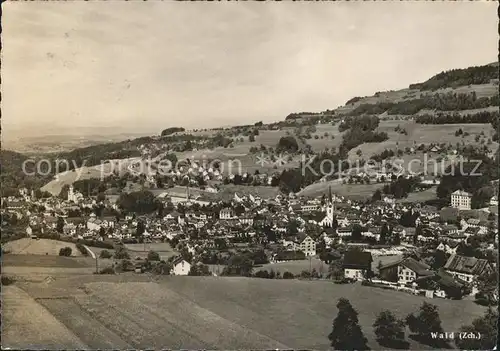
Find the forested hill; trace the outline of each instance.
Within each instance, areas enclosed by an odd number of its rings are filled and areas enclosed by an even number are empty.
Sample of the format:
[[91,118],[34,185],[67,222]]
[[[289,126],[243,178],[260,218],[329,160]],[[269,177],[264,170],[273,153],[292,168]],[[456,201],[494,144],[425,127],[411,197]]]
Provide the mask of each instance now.
[[[48,180],[38,176],[29,175],[35,173],[35,164],[32,162],[26,162],[28,157],[20,153],[7,150],[0,150],[0,170],[1,190],[2,196],[7,196],[14,192],[17,189],[21,187],[34,188],[38,188]],[[23,169],[23,162],[25,167],[26,173]]]
[[411,116],[420,113],[427,113],[429,109],[437,112],[450,111],[457,111],[485,109],[499,105],[498,91],[499,73],[499,66],[497,62],[491,64],[460,69],[455,69],[439,73],[421,83],[410,84],[408,88],[395,91],[376,92],[373,96],[359,97],[354,97],[348,100],[345,105],[334,110],[337,115],[345,115],[358,116],[364,114],[379,115],[383,114]]
[[475,66],[463,69],[455,69],[442,72],[422,83],[412,84],[408,87],[411,89],[426,90],[436,91],[435,90],[446,88],[455,88],[463,86],[473,85],[488,84],[493,79],[499,79],[499,64],[497,62],[482,66]]

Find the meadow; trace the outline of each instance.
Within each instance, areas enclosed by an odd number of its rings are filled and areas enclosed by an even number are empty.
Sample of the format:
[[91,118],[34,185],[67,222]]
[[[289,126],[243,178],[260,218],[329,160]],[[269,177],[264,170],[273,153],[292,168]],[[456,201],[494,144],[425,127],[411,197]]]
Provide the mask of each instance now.
[[[335,284],[330,281],[274,280],[251,278],[187,277],[163,277],[150,282],[146,276],[126,275],[115,276],[92,276],[69,278],[65,281],[55,281],[38,292],[46,297],[38,300],[59,319],[64,320],[67,326],[91,348],[102,344],[99,335],[113,333],[122,345],[127,344],[137,348],[181,348],[256,349],[285,348],[325,350],[329,348],[328,334],[331,330],[332,321],[337,312],[335,304],[340,297],[348,298],[359,313],[359,322],[373,350],[381,347],[375,341],[372,325],[376,316],[381,310],[390,309],[400,318],[417,310],[424,300],[437,305],[445,330],[456,330],[484,312],[483,308],[470,301],[432,300],[395,291],[366,287],[359,284]],[[57,303],[46,300],[48,291],[63,286],[74,286],[66,292],[72,299],[59,299]],[[102,326],[96,335],[88,329],[97,322],[89,322],[89,315]],[[410,340],[410,349],[426,349],[426,347]],[[82,324],[67,320],[81,314],[83,318]]]

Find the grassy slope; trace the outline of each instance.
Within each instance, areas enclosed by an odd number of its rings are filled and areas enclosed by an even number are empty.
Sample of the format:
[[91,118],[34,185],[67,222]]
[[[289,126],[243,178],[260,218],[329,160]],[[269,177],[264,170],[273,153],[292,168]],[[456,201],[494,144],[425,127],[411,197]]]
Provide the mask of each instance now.
[[[371,347],[380,348],[374,339],[372,325],[377,313],[386,308],[391,309],[399,318],[417,310],[424,300],[438,305],[444,330],[455,330],[483,313],[484,309],[471,301],[431,300],[398,292],[365,287],[358,284],[338,285],[324,281],[272,280],[240,278],[188,277],[163,277],[154,284],[146,275],[131,275],[113,276],[89,276],[56,281],[52,283],[55,292],[65,286],[67,294],[71,294],[82,309],[86,320],[89,312],[110,333],[119,337],[122,341],[136,347],[201,348],[248,349],[287,348],[328,349],[327,335],[331,330],[331,323],[337,312],[336,303],[339,297],[347,297],[359,313],[359,321]],[[67,313],[66,306],[73,313],[80,313],[70,300],[68,304],[46,305],[55,316]],[[77,335],[87,332],[85,325],[93,324],[89,322],[79,327],[70,324],[72,331]],[[38,287],[38,294],[49,298],[50,289]],[[84,340],[91,347],[97,346],[100,341],[89,338]],[[412,342],[411,349],[424,349],[426,347]],[[86,293],[76,292],[77,286],[85,286]]]

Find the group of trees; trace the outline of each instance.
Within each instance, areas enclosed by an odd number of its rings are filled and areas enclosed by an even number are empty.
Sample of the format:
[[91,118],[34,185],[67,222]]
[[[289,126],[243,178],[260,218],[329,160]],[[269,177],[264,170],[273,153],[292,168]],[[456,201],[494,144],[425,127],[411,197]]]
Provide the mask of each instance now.
[[[374,333],[379,344],[384,347],[399,349],[407,349],[409,345],[405,338],[406,326],[410,330],[411,338],[423,344],[436,348],[451,348],[450,340],[445,338],[443,329],[437,306],[424,302],[416,314],[410,314],[404,319],[400,319],[389,310],[380,311],[373,324]],[[337,350],[369,350],[367,339],[364,335],[359,323],[358,314],[347,298],[340,298],[337,304],[338,313],[333,322],[332,331],[328,336],[332,347]],[[458,348],[472,350],[493,349],[496,343],[498,312],[490,308],[484,316],[476,319],[472,323],[461,328],[461,332],[481,333],[481,338],[459,338],[457,334],[454,341]]]
[[292,136],[283,136],[285,137],[281,137],[276,148],[277,152],[285,152],[294,153],[298,151],[299,147],[296,139]]
[[379,118],[376,116],[367,116],[355,117],[347,116],[339,125],[339,131],[342,132],[349,129],[360,129],[363,131],[369,131],[374,130],[378,127],[379,123]]
[[185,130],[185,128],[179,127],[170,127],[165,129],[161,132],[161,136],[167,136],[177,132],[184,132]]
[[126,193],[122,193],[118,199],[117,203],[119,207],[127,212],[134,212],[140,214],[144,214],[151,213],[157,210],[158,206],[158,203],[154,196],[151,192],[147,191],[138,191],[136,192]]
[[485,97],[477,98],[475,91],[470,94],[448,92],[439,94],[430,94],[422,96],[419,98],[400,101],[395,103],[389,102],[380,102],[373,104],[362,104],[349,113],[353,116],[360,116],[365,114],[376,115],[386,112],[390,115],[413,115],[424,109],[429,109],[441,111],[458,111],[463,110],[484,108],[490,106],[499,106],[499,96]]
[[493,194],[489,189],[491,181],[499,178],[498,159],[492,160],[481,154],[476,154],[469,157],[474,162],[464,162],[457,166],[451,165],[445,171],[437,188],[437,196],[441,199],[450,199],[450,194],[456,190],[465,190],[473,195],[471,203],[473,208],[480,208],[485,206]]
[[411,177],[407,178],[403,176],[399,176],[397,179],[388,184],[385,184],[382,191],[384,194],[393,195],[397,199],[406,198],[416,187],[419,183],[419,179],[416,177]]
[[498,65],[485,65],[481,66],[476,66],[463,69],[455,69],[447,71],[444,71],[434,76],[422,83],[410,84],[409,89],[430,90],[435,90],[443,88],[453,88],[461,86],[465,86],[475,84],[484,84],[488,83],[493,79],[498,79],[499,77]]
[[460,124],[483,123],[495,123],[493,122],[499,119],[500,115],[498,111],[482,111],[477,113],[472,114],[448,113],[426,114],[419,115],[415,119],[416,123],[423,124]]

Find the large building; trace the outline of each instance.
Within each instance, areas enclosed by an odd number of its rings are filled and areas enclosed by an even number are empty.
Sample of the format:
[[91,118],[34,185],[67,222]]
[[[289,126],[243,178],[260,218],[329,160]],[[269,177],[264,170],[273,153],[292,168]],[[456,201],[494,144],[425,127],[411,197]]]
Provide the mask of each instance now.
[[451,206],[460,210],[470,210],[471,208],[471,201],[472,195],[467,192],[461,190],[457,190],[451,194]]

